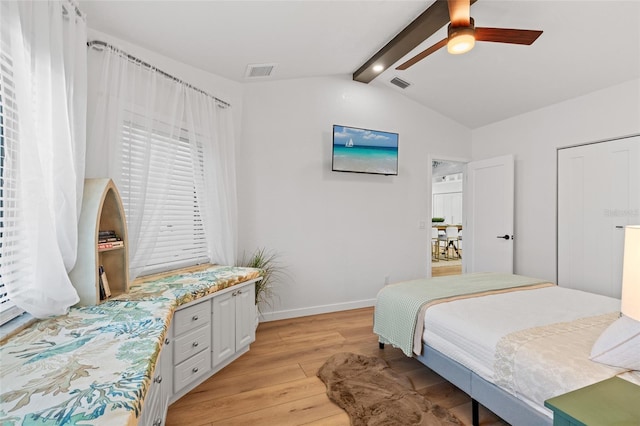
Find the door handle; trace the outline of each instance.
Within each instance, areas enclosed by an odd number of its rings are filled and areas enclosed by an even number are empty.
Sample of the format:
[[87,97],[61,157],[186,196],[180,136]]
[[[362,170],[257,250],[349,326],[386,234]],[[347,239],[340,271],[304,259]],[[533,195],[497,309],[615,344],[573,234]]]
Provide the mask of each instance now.
[[502,239],[508,240],[510,239],[509,235],[506,234],[502,236],[497,236],[497,238]]

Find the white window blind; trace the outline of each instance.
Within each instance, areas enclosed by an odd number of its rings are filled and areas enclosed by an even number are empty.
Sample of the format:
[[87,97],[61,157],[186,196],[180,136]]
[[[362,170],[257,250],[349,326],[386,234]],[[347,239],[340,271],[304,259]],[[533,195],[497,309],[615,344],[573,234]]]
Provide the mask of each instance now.
[[[148,200],[160,201],[161,217],[159,229],[146,233],[142,233],[138,250],[151,250],[152,254],[142,267],[142,275],[208,262],[208,250],[201,213],[201,206],[195,193],[196,179],[203,180],[203,146],[198,146],[194,155],[185,129],[179,129],[169,132],[169,125],[155,123],[153,131],[131,122],[125,122],[123,126],[123,136],[122,183],[120,190],[126,215],[128,221],[132,211],[132,201],[144,196]],[[161,176],[166,173],[169,166],[169,187],[165,189]],[[146,194],[142,194],[143,180],[148,178]],[[143,216],[148,216],[151,223],[151,216],[159,213],[147,211]],[[165,200],[160,199],[167,189]],[[161,132],[156,128],[167,129]]]
[[18,316],[24,312],[9,299],[6,289],[6,284],[18,281],[26,268],[27,264],[26,254],[20,250],[18,226],[20,220],[16,217],[17,189],[17,159],[19,147],[18,128],[18,108],[16,104],[13,74],[13,64],[4,28],[0,37],[0,262],[2,266],[0,277],[0,325]]

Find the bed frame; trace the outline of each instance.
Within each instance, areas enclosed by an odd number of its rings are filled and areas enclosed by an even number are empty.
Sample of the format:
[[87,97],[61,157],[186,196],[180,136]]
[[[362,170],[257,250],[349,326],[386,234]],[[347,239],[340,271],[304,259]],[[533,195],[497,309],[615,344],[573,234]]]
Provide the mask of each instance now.
[[[474,372],[461,364],[451,359],[440,352],[423,343],[422,355],[414,356],[420,362],[443,377],[469,395],[472,399],[472,410],[473,426],[479,426],[478,402],[510,424],[521,426],[539,426],[544,425],[549,426],[553,425],[553,419],[537,411],[511,394],[479,376]],[[379,347],[383,350],[384,344],[380,343]]]

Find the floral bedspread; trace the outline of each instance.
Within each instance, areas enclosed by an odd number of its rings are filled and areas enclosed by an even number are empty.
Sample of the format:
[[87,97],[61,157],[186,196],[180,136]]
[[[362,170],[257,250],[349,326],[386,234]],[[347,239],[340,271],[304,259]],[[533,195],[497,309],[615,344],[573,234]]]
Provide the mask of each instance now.
[[223,289],[259,277],[259,269],[214,266],[202,271],[169,276],[132,287],[130,292],[95,306],[72,308],[67,315],[40,321],[0,345],[0,425],[135,425],[140,414],[160,350],[175,310],[178,306]]
[[[592,346],[602,332],[620,316],[619,311],[611,313],[521,330],[505,336],[498,342],[494,367],[495,383],[520,398],[531,401],[538,407],[543,407],[545,400],[627,372],[624,368],[614,367],[591,361],[589,357]],[[635,381],[630,376],[629,381]],[[549,413],[548,409],[541,409]]]

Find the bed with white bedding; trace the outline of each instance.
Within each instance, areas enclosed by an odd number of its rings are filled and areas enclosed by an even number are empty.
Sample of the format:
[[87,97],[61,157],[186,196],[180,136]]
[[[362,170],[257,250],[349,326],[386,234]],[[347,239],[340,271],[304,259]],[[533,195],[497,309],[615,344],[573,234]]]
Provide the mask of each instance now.
[[[618,375],[640,384],[640,373],[595,362],[589,359],[592,348],[599,336],[619,317],[620,300],[543,283],[524,277],[499,274],[470,274],[458,278],[446,277],[403,283],[386,287],[378,296],[373,330],[379,335],[380,342],[401,346],[409,335],[399,337],[395,335],[398,323],[388,327],[386,317],[395,312],[393,317],[398,317],[399,306],[408,303],[388,300],[405,297],[411,305],[421,305],[415,316],[417,323],[412,335],[420,342],[412,341],[413,356],[445,377],[472,397],[512,424],[552,424],[552,412],[543,406],[545,399]],[[457,283],[469,281],[468,290],[455,289],[456,295],[433,300],[430,294],[424,304],[412,289],[433,286],[449,286],[455,279]],[[511,281],[515,282],[513,288],[503,285],[499,291],[485,291],[492,281]],[[485,282],[482,291],[476,291],[478,279]],[[414,326],[410,324],[404,328],[410,329]]]

